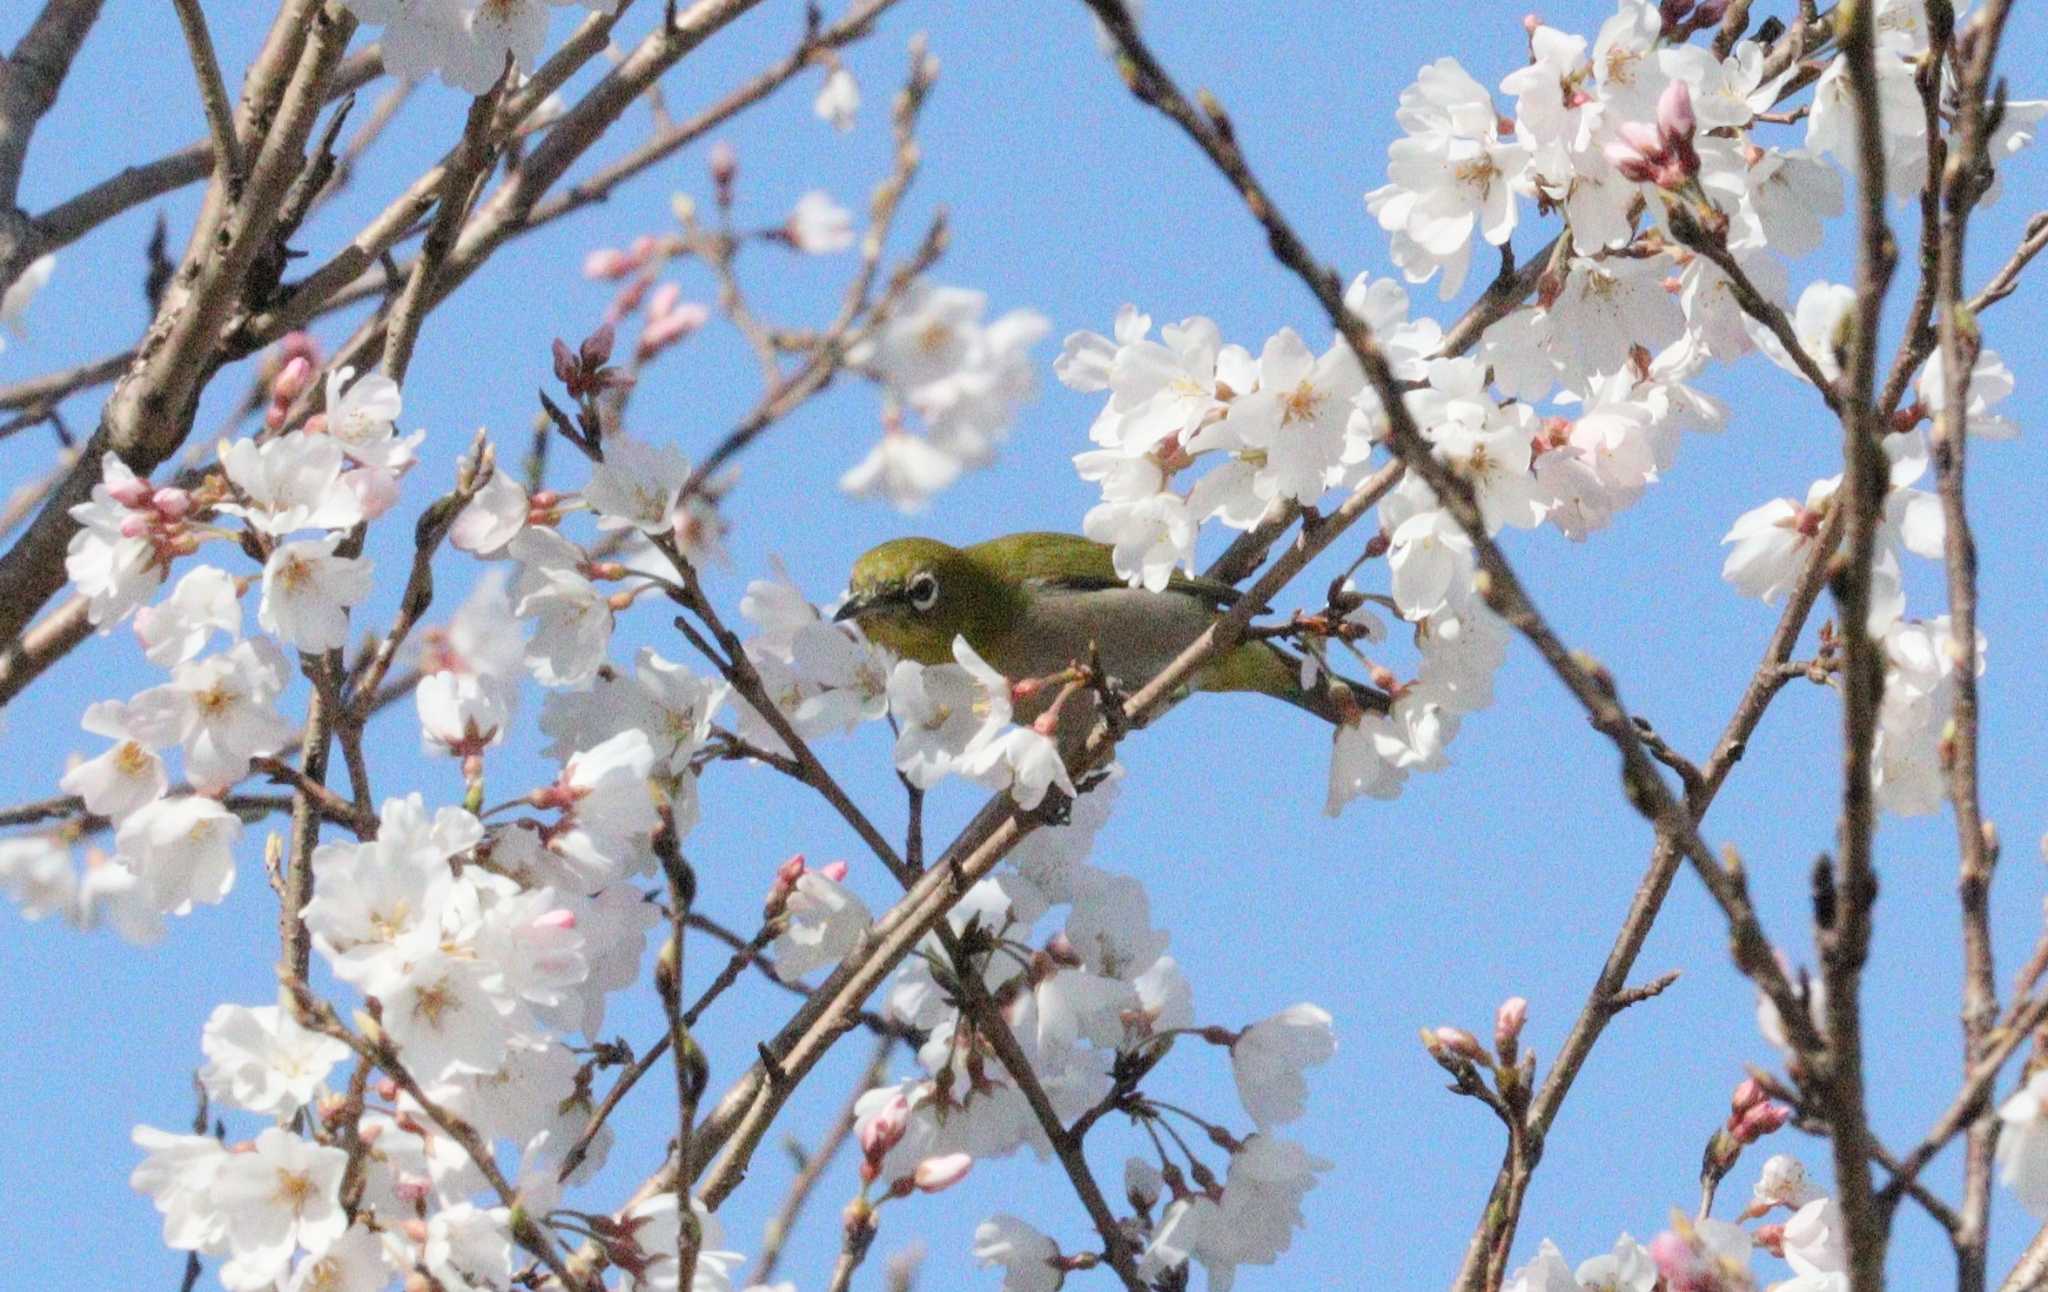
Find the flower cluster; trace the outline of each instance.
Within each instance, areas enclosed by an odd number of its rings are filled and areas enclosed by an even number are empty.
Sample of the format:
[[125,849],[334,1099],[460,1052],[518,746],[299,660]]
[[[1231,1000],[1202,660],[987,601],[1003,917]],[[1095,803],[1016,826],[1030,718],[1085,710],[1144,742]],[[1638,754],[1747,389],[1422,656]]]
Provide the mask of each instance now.
[[1624,1232],[1610,1252],[1571,1266],[1553,1243],[1544,1240],[1536,1257],[1513,1273],[1504,1287],[1509,1292],[1753,1292],[1763,1285],[1753,1267],[1759,1250],[1789,1265],[1792,1277],[1768,1283],[1775,1292],[1846,1292],[1850,1286],[1844,1221],[1839,1203],[1815,1190],[1802,1163],[1788,1154],[1769,1157],[1760,1170],[1742,1220],[1763,1219],[1782,1209],[1786,1219],[1747,1229],[1742,1224],[1672,1212],[1670,1227],[1645,1246]]
[[[1149,1281],[1199,1262],[1220,1287],[1240,1264],[1272,1264],[1301,1225],[1300,1202],[1329,1164],[1280,1132],[1304,1114],[1305,1069],[1329,1060],[1336,1049],[1327,1012],[1301,1004],[1242,1029],[1198,1025],[1191,987],[1168,950],[1169,934],[1153,927],[1145,889],[1135,878],[1089,866],[1085,857],[1113,802],[1114,783],[1081,797],[1070,824],[1034,831],[1001,874],[978,882],[948,916],[958,961],[934,934],[890,981],[887,1012],[927,1038],[918,1051],[921,1073],[869,1092],[858,1104],[857,1133],[868,1161],[862,1177],[888,1187],[935,1161],[1000,1158],[1028,1148],[1043,1158],[1052,1150],[1022,1088],[991,1037],[993,1027],[1006,1028],[1063,1123],[1113,1107],[1139,1123],[1156,1122],[1169,1129],[1151,1136],[1159,1158],[1132,1157],[1126,1169],[1127,1236]],[[1179,1041],[1224,1049],[1251,1129],[1238,1133],[1188,1110],[1150,1101],[1139,1085]],[[1068,1252],[1017,1215],[1000,1214],[981,1225],[974,1252],[984,1263],[1002,1265],[1011,1291],[1057,1288],[1066,1273],[1094,1263],[1094,1253]],[[1226,1156],[1217,1164],[1191,1149],[1189,1139],[1205,1141]]]
[[[839,487],[853,495],[879,497],[902,511],[914,511],[967,470],[988,466],[1015,417],[1016,408],[1035,394],[1036,376],[1028,352],[1051,326],[1040,313],[1018,308],[987,322],[985,293],[917,281],[879,329],[851,352],[848,360],[875,379],[885,391],[884,434],[866,457],[842,476]],[[905,420],[912,416],[921,433]]]

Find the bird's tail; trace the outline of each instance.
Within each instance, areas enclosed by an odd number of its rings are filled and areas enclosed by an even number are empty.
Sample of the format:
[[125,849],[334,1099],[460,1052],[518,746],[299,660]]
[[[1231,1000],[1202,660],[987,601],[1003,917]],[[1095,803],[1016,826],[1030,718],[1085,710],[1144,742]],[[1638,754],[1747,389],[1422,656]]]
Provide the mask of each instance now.
[[1375,688],[1319,669],[1311,685],[1303,687],[1301,658],[1267,641],[1244,642],[1210,665],[1199,682],[1200,689],[1212,691],[1252,691],[1281,699],[1338,726],[1353,719],[1357,711],[1384,712],[1389,706],[1389,696]]

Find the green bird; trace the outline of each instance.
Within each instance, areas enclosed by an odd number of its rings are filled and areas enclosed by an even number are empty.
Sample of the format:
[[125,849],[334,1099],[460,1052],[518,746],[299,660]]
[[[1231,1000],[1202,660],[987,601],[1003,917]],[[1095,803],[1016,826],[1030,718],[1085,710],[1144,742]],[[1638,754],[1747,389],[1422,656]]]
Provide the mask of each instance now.
[[[1242,596],[1228,583],[1176,573],[1160,593],[1131,587],[1115,571],[1110,547],[1075,535],[1026,531],[959,548],[925,537],[899,538],[879,545],[859,557],[850,573],[849,594],[834,619],[856,622],[871,640],[908,659],[929,665],[952,661],[955,636],[964,638],[992,667],[1013,680],[1049,676],[1099,655],[1105,673],[1133,690],[1152,679]],[[1335,724],[1360,708],[1385,711],[1389,698],[1372,688],[1323,675],[1304,688],[1300,659],[1267,640],[1243,641],[1207,664],[1194,680],[1192,690],[1256,692],[1286,701]]]

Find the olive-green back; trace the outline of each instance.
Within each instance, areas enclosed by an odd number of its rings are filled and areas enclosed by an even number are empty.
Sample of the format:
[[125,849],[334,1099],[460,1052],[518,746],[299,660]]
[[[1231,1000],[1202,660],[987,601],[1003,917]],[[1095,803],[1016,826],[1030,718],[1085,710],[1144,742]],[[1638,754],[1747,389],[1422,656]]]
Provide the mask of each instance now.
[[[962,548],[963,553],[1000,575],[1023,582],[1067,589],[1090,589],[1128,586],[1115,571],[1111,547],[1076,535],[1061,532],[1037,531],[1012,534]],[[1222,582],[1175,572],[1169,583],[1169,590],[1192,595],[1215,607],[1228,606],[1240,598],[1239,590]]]

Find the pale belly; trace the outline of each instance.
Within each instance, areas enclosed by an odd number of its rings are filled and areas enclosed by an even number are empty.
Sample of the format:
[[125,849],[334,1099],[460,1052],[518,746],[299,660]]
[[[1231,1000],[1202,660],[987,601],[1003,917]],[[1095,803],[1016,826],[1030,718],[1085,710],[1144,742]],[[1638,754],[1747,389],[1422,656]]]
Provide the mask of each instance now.
[[1091,644],[1099,650],[1104,671],[1130,691],[1141,687],[1192,643],[1215,618],[1215,612],[1193,597],[1131,589],[1112,589],[1086,592],[1039,594],[1029,611],[1028,647],[998,641],[985,653],[991,664],[1013,680],[1050,675],[1090,659]]

